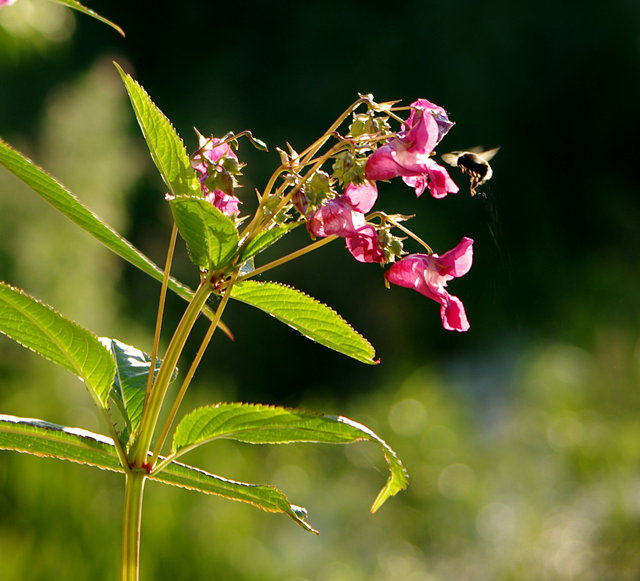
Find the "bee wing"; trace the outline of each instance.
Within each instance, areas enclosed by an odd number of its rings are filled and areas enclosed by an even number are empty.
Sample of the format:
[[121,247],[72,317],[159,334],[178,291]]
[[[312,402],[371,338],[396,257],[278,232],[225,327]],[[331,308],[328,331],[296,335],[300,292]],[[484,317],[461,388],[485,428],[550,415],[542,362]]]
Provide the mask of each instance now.
[[490,161],[496,154],[499,151],[500,147],[496,147],[485,151],[480,151],[476,152],[478,156],[485,160],[486,161]]
[[454,152],[450,153],[446,153],[441,156],[442,160],[446,162],[448,164],[452,166],[457,167],[458,163],[457,164],[458,160],[459,154],[460,153]]

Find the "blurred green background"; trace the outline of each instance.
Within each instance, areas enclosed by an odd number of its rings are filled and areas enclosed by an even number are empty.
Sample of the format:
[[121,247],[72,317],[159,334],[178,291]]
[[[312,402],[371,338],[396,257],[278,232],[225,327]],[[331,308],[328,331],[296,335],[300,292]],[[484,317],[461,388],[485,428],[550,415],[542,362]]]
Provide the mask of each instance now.
[[[226,477],[280,485],[294,502],[305,505],[321,536],[308,535],[289,522],[242,505],[150,484],[145,499],[142,579],[220,579],[255,581],[634,580],[640,578],[640,479],[639,202],[640,4],[634,0],[517,3],[504,0],[398,3],[317,1],[301,2],[90,2],[92,7],[123,26],[126,40],[104,25],[43,0],[22,0],[0,12],[0,134],[71,188],[86,203],[154,259],[162,262],[170,224],[162,190],[111,60],[119,61],[142,83],[193,150],[193,125],[206,134],[249,129],[272,147],[268,155],[243,146],[247,195],[265,182],[285,141],[303,150],[363,91],[381,100],[427,98],[445,107],[457,123],[439,150],[501,146],[486,197],[416,198],[401,182],[382,185],[381,205],[393,211],[418,214],[411,224],[439,253],[453,247],[463,235],[476,239],[474,269],[449,287],[465,303],[472,328],[466,335],[441,330],[436,304],[403,288],[385,289],[377,266],[356,264],[339,242],[270,274],[332,305],[376,345],[382,364],[368,368],[317,346],[269,318],[242,305],[231,305],[225,316],[237,339],[215,338],[185,407],[226,399],[301,406],[349,416],[374,428],[400,453],[412,477],[411,486],[372,518],[367,509],[385,478],[383,461],[370,446],[261,448],[220,443],[185,459]],[[114,579],[117,574],[122,481],[118,476],[67,463],[4,452],[0,454],[0,579]],[[9,175],[0,170],[0,277],[44,300],[91,330],[149,350],[158,285],[121,263]],[[75,379],[4,339],[0,341],[0,412],[104,431],[82,386]],[[189,283],[196,279],[182,252],[175,271]],[[168,319],[175,322],[183,306],[171,299]],[[281,244],[298,247],[304,236]]]

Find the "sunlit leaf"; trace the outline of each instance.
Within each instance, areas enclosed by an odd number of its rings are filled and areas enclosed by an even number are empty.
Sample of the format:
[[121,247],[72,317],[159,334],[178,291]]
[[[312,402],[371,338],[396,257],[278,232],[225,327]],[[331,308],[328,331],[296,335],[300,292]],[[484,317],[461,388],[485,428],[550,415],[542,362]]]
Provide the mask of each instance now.
[[70,371],[83,380],[98,405],[104,407],[107,401],[115,373],[115,364],[110,354],[93,334],[61,315],[52,308],[29,296],[19,289],[0,283],[0,331],[17,342]]
[[118,32],[123,36],[125,36],[124,32],[119,26],[107,19],[103,17],[94,11],[84,6],[75,0],[52,0],[58,3],[66,6],[76,10],[87,15],[96,19],[108,25],[114,29]]
[[[148,375],[151,367],[150,356],[135,347],[125,344],[115,339],[105,338],[100,338],[101,342],[111,353],[116,365],[116,371],[110,395],[118,408],[126,424],[123,430],[121,439],[125,445],[129,436],[133,433],[139,425],[145,396]],[[156,358],[155,367],[156,374],[160,367],[162,360]]]
[[[162,281],[163,271],[140,251],[106,224],[78,200],[75,195],[27,158],[0,139],[0,163],[4,166],[60,212],[98,240],[104,245],[122,258],[157,280]],[[193,296],[193,290],[170,278],[169,287],[187,301]]]
[[187,414],[180,422],[174,434],[172,455],[176,457],[208,442],[218,439],[230,439],[253,444],[278,444],[302,442],[344,444],[364,440],[372,441],[381,447],[389,468],[390,474],[387,482],[372,505],[372,512],[376,511],[386,500],[407,486],[407,474],[395,452],[389,447],[387,443],[367,427],[345,417],[318,414],[310,411],[255,404],[231,403],[200,407]]
[[377,363],[373,346],[361,335],[354,330],[344,319],[329,307],[296,289],[278,283],[268,282],[245,281],[235,285],[232,290],[232,298],[251,305],[264,311],[297,330],[305,336],[323,345],[364,363],[373,364]]
[[268,230],[262,231],[257,235],[247,244],[243,250],[240,258],[240,262],[244,262],[248,259],[258,254],[273,244],[300,224],[301,223],[292,223],[285,225],[278,225]]
[[[0,415],[0,449],[28,453],[36,456],[58,458],[117,472],[125,472],[119,462],[113,439],[105,436],[77,428],[70,428],[36,419],[4,415]],[[240,482],[226,479],[178,462],[171,462],[160,474],[147,476],[150,480],[247,503],[268,512],[287,514],[299,525],[309,531],[316,532],[305,521],[306,511],[300,507],[290,504],[285,495],[274,487]]]
[[191,260],[200,268],[214,270],[225,266],[234,256],[238,243],[238,233],[233,221],[201,197],[180,196],[168,199],[170,204],[178,230],[186,243]]
[[141,85],[114,63],[122,78],[131,101],[137,119],[140,126],[153,160],[171,194],[176,195],[201,195],[201,189],[183,142],[168,119],[154,103]]

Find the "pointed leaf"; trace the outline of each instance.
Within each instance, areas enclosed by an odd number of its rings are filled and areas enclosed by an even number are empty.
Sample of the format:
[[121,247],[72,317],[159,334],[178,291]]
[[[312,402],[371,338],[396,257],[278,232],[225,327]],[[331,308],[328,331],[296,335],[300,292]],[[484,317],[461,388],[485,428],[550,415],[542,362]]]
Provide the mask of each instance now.
[[243,250],[240,259],[241,263],[263,251],[277,241],[296,227],[300,225],[300,222],[283,225],[277,225],[270,229],[261,232],[250,241]]
[[256,404],[230,403],[203,407],[193,410],[181,420],[174,433],[172,457],[177,457],[200,445],[218,439],[230,439],[253,444],[279,444],[297,442],[332,443],[350,443],[362,440],[372,441],[381,447],[389,468],[390,474],[388,481],[378,495],[372,506],[372,512],[376,511],[386,500],[407,486],[407,474],[398,457],[388,444],[367,427],[342,416],[323,415],[308,411]]
[[[0,415],[0,449],[29,453],[37,456],[58,458],[117,472],[123,473],[112,438],[77,428],[70,428],[31,418],[22,418],[6,415]],[[300,507],[290,504],[285,495],[276,488],[269,486],[250,484],[229,480],[181,463],[172,462],[159,475],[149,475],[149,479],[179,487],[247,503],[268,512],[287,514],[298,524],[310,532],[317,532],[305,522],[306,511]]]
[[215,270],[227,265],[234,255],[238,244],[238,233],[233,221],[201,197],[181,196],[170,197],[169,201],[178,230],[186,243],[191,260],[199,267],[208,270]]
[[118,32],[124,37],[125,35],[123,30],[118,26],[114,23],[107,19],[101,16],[94,11],[84,6],[75,0],[53,0],[56,2],[76,10],[94,18],[108,25],[114,29]]
[[362,336],[358,333],[339,315],[329,307],[296,289],[278,283],[268,282],[245,281],[234,285],[231,297],[260,309],[293,328],[312,340],[364,363],[376,364],[374,347]]
[[[163,271],[141,252],[107,225],[78,200],[71,192],[27,158],[0,139],[0,163],[20,179],[59,211],[119,256],[155,279],[162,282]],[[193,295],[193,291],[171,278],[168,286],[181,297],[189,301]]]
[[290,503],[287,498],[280,490],[273,486],[252,484],[229,480],[209,473],[194,467],[176,462],[172,462],[158,474],[153,474],[150,479],[169,484],[250,504],[267,512],[286,514],[307,531],[318,534],[306,521],[307,511],[301,507]]
[[[138,427],[142,413],[148,376],[151,365],[151,359],[149,355],[134,347],[123,343],[115,339],[101,337],[100,341],[111,354],[115,362],[116,371],[110,395],[116,404],[126,423],[122,438],[123,444],[127,443],[128,438]],[[156,358],[155,367],[155,373],[159,370],[162,360]]]
[[99,406],[104,407],[108,398],[115,373],[115,364],[110,354],[93,334],[58,313],[52,308],[27,295],[22,291],[0,282],[0,331],[17,342],[55,363],[67,369],[82,379]]
[[90,465],[113,471],[122,471],[112,437],[111,438],[82,429],[66,427],[41,420],[32,418],[24,418],[0,414],[0,449],[17,451],[44,457],[52,457]]
[[149,149],[151,156],[171,194],[176,195],[201,195],[201,189],[183,142],[167,118],[153,102],[142,86],[120,68],[118,64],[114,63],[122,78],[131,101],[137,119]]

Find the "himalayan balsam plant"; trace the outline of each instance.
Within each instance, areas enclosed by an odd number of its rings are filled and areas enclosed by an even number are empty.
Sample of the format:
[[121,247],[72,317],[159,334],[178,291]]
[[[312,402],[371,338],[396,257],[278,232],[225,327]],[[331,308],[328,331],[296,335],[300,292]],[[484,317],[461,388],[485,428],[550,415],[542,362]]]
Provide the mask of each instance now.
[[[98,337],[15,286],[0,282],[0,331],[20,344],[71,372],[83,382],[103,419],[108,434],[104,435],[29,418],[0,415],[0,448],[72,461],[124,474],[124,504],[120,579],[128,581],[139,579],[140,527],[145,483],[150,480],[247,503],[266,511],[285,514],[307,531],[316,532],[308,522],[305,509],[294,504],[276,487],[232,481],[178,461],[189,451],[222,438],[253,444],[279,444],[295,442],[346,443],[368,440],[378,445],[389,467],[389,477],[371,506],[372,512],[407,485],[407,475],[396,453],[375,432],[351,419],[296,409],[248,403],[216,403],[181,414],[181,403],[215,330],[231,335],[221,316],[233,300],[258,308],[320,344],[367,364],[378,363],[373,346],[330,308],[293,287],[255,278],[341,238],[355,261],[382,265],[385,283],[411,288],[440,304],[441,323],[447,330],[466,331],[469,325],[462,301],[446,292],[447,282],[468,272],[472,262],[472,239],[462,238],[456,247],[439,255],[404,225],[409,217],[374,210],[380,183],[400,176],[417,197],[426,192],[438,200],[459,190],[444,168],[433,161],[434,150],[453,125],[444,109],[423,98],[403,107],[396,102],[377,103],[371,95],[361,95],[315,142],[299,153],[290,146],[277,150],[281,161],[261,191],[240,197],[243,166],[239,145],[244,142],[265,150],[266,146],[247,131],[207,137],[198,133],[198,149],[189,157],[181,138],[141,86],[117,66],[151,155],[166,188],[165,199],[174,220],[165,264],[162,269],[96,216],[65,187],[5,142],[0,140],[0,162],[59,211],[115,253],[161,283],[153,345],[146,351],[112,338]],[[170,276],[171,263],[179,234],[200,277],[194,290]],[[188,303],[162,354],[159,350],[166,293],[174,292]],[[260,254],[298,227],[305,228],[311,241],[298,250],[266,263],[260,263]],[[177,364],[196,320],[203,316],[211,321],[193,361]],[[409,254],[404,245],[421,247],[421,253]]]

